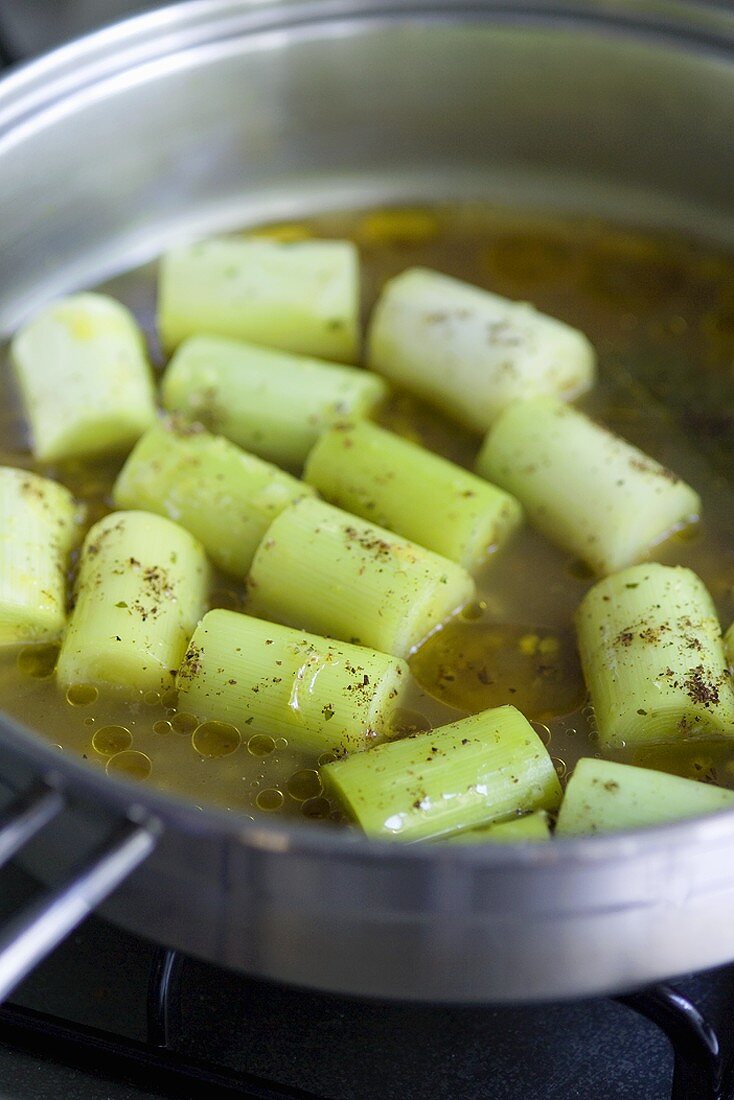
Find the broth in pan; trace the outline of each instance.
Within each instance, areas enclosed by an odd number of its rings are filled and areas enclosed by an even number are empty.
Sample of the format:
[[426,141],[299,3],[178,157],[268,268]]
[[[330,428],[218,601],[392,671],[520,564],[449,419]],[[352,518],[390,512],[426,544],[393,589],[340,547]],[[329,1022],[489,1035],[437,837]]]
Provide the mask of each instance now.
[[[354,240],[361,254],[365,318],[387,279],[414,265],[435,269],[512,299],[526,301],[583,331],[595,346],[599,360],[598,382],[577,406],[675,472],[703,497],[702,522],[677,533],[655,552],[656,561],[693,568],[707,586],[725,629],[734,616],[734,256],[682,238],[617,228],[593,221],[556,220],[480,207],[339,212],[257,231],[279,239],[336,238]],[[395,735],[448,723],[490,707],[511,703],[529,718],[547,746],[562,781],[579,758],[601,754],[575,643],[574,613],[594,579],[589,569],[525,523],[477,574],[478,599],[431,635],[409,660],[416,684],[397,717]],[[64,751],[81,755],[90,765],[182,795],[202,807],[212,805],[252,816],[262,814],[342,820],[341,810],[323,795],[317,767],[329,758],[295,749],[286,739],[196,715],[179,703],[174,690],[141,692],[132,702],[83,684],[61,692],[53,675],[56,647],[45,645],[0,650],[0,707]],[[0,402],[4,442],[0,463],[30,469],[60,481],[89,506],[89,524],[112,510],[111,489],[124,459],[42,465],[30,458],[24,421],[7,369]],[[377,415],[378,423],[471,469],[482,441],[405,392],[396,392]],[[734,742],[726,743],[611,751],[616,758],[734,787]],[[114,279],[100,289],[130,307],[147,332],[158,369],[164,367],[154,331],[155,270],[152,266]],[[245,610],[246,586],[218,573],[211,594],[211,606]]]

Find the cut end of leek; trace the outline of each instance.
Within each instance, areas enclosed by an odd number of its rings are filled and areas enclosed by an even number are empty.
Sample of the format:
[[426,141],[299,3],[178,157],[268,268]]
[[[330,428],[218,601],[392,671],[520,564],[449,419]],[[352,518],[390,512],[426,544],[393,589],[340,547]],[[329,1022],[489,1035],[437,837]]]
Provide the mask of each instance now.
[[45,462],[125,450],[155,421],[154,389],[142,334],[131,312],[115,300],[99,294],[84,293],[59,300],[36,314],[12,340],[11,355],[25,408],[32,430],[34,455]]
[[149,510],[174,520],[200,540],[212,561],[225,572],[241,577],[247,573],[258,545],[273,519],[290,503],[314,493],[310,487],[270,464],[245,452],[222,437],[214,436],[197,426],[185,426],[167,422],[154,426],[142,437],[129,457],[114,486],[113,494],[117,507]]
[[569,401],[591,387],[595,374],[595,353],[586,336],[561,321],[545,316],[526,303],[513,302],[440,273],[415,267],[388,281],[375,308],[369,334],[369,360],[371,367],[398,385],[411,390],[476,431],[483,432],[510,402],[538,394],[552,394]]
[[503,545],[521,522],[522,508],[513,497],[457,465],[368,421],[336,425],[322,435],[309,456],[304,477],[330,503],[390,530],[472,571],[485,563],[490,553]]
[[568,783],[559,814],[556,835],[579,835],[612,832],[668,823],[734,806],[734,791],[665,773],[595,758],[585,758],[578,762]]
[[632,567],[597,583],[583,599],[576,616],[579,649],[602,747],[617,750],[648,745],[734,737],[734,689],[728,670],[716,610],[702,581],[689,569],[651,563]]
[[245,736],[258,733],[285,738],[293,747],[315,753],[363,749],[390,729],[394,713],[402,703],[411,676],[404,661],[364,648],[333,641],[231,611],[210,610],[194,632],[176,681],[180,696],[197,716],[230,722]]
[[559,401],[546,397],[516,402],[502,414],[488,434],[477,462],[477,472],[518,497],[529,518],[546,536],[587,563],[598,574],[612,573],[641,559],[668,536],[700,516],[701,504],[698,494],[672,472],[579,412]]
[[515,816],[507,820],[493,823],[440,838],[444,842],[467,844],[474,845],[478,844],[513,843],[547,841],[551,839],[549,816],[545,811],[540,810]]
[[260,614],[288,624],[406,658],[437,626],[475,597],[473,579],[456,564],[321,501],[306,498],[285,509],[269,528],[254,558],[249,578],[250,606]]
[[555,810],[561,801],[561,789],[554,765],[543,743],[525,717],[513,707],[504,705],[434,730],[375,747],[353,757],[325,765],[321,771],[325,791],[337,800],[369,836],[413,841],[462,831],[536,809]]
[[204,612],[210,574],[202,547],[187,531],[164,518],[143,512],[114,512],[100,520],[89,532],[83,545],[76,591],[76,602],[58,660],[57,677],[61,685],[100,684],[139,691],[158,690],[171,685],[194,626]]
[[325,362],[222,337],[200,336],[187,339],[176,352],[162,380],[162,401],[167,410],[201,423],[213,432],[227,437],[247,450],[289,469],[299,469],[322,431],[337,420],[369,416],[385,398],[389,390],[382,379],[364,369]]
[[66,574],[68,555],[78,538],[80,512],[70,492],[60,484],[21,469],[0,467],[0,646],[53,641],[61,634],[66,622]]
[[202,333],[236,338],[272,348],[344,362],[354,362],[359,349],[359,257],[352,242],[331,240],[279,241],[256,237],[233,237],[207,240],[174,249],[161,258],[158,301],[158,327],[163,345],[170,352],[188,337]]

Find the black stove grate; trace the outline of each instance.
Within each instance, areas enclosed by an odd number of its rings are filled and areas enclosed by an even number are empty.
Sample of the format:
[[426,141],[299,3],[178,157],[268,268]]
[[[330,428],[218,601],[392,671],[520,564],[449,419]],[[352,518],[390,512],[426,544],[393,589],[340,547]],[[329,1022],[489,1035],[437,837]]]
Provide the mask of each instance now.
[[[264,1079],[252,1073],[232,1070],[191,1057],[180,1049],[183,1032],[183,993],[182,975],[188,960],[177,952],[160,947],[153,950],[147,992],[147,1039],[140,1041],[16,1004],[0,1007],[0,1040],[17,1050],[37,1054],[68,1067],[97,1073],[101,1078],[122,1080],[164,1097],[208,1098],[244,1097],[256,1100],[314,1100],[318,1094]],[[669,985],[661,985],[615,999],[658,1026],[668,1038],[673,1050],[674,1060],[670,1100],[729,1100],[733,1097],[730,1059],[725,1058],[716,1032],[690,999]]]

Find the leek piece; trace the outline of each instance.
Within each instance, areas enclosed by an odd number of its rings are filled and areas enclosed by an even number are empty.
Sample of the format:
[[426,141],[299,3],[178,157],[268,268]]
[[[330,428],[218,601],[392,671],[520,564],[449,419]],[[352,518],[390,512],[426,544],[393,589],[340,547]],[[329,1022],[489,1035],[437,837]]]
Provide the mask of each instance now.
[[450,834],[448,837],[442,838],[444,842],[457,843],[514,843],[528,841],[548,841],[551,837],[548,816],[545,811],[540,810],[513,817],[505,821],[495,822],[462,832]]
[[725,648],[730,668],[734,669],[734,622],[729,628],[725,636]]
[[260,238],[211,239],[175,249],[162,257],[159,277],[158,326],[163,346],[170,351],[188,337],[202,333],[232,337],[291,352],[349,362],[356,360],[359,343],[359,261],[356,247],[348,241],[308,240],[288,243]]
[[164,518],[144,512],[130,511],[109,514],[92,527],[83,545],[76,591],[76,602],[58,660],[57,676],[61,685],[110,685],[143,691],[170,686],[196,623],[204,613],[208,590],[209,570],[202,547],[187,531]]
[[66,622],[66,572],[68,555],[77,538],[79,514],[73,498],[67,489],[57,483],[20,469],[0,466],[0,645],[53,641],[61,634]]
[[248,571],[257,546],[273,519],[290,503],[314,492],[310,487],[266,462],[245,452],[227,440],[195,427],[182,427],[172,422],[155,426],[141,438],[121,471],[113,490],[115,502],[119,508],[137,508],[154,512],[174,520],[199,539],[213,562],[225,572],[243,577]]
[[437,626],[476,596],[472,579],[460,566],[321,501],[306,498],[288,507],[274,521],[255,554],[249,578],[250,607],[265,617],[406,658]]
[[363,648],[332,641],[227,610],[210,610],[194,633],[177,678],[180,702],[197,716],[231,723],[243,732],[286,738],[293,747],[316,753],[362,749],[390,728],[394,710],[400,706],[411,678],[407,665],[401,660]]
[[416,840],[467,830],[516,813],[538,809],[554,810],[561,801],[561,789],[554,765],[544,745],[525,717],[511,705],[488,710],[437,729],[378,746],[364,753],[322,766],[321,773],[325,794],[336,798],[370,836]]
[[308,458],[304,477],[325,499],[346,510],[380,525],[458,563],[470,571],[480,566],[492,551],[504,543],[521,521],[521,507],[513,497],[451,462],[367,421],[346,425],[337,425],[323,434]]
[[666,823],[707,813],[734,805],[734,791],[666,773],[596,758],[586,758],[579,760],[567,785],[556,828],[556,835],[570,835],[609,832]]
[[560,321],[541,314],[529,304],[514,302],[428,269],[413,268],[388,281],[376,306],[369,332],[369,365],[393,382],[419,395],[473,430],[483,432],[511,401],[538,394],[554,394],[570,401],[593,384],[595,369],[595,352],[584,335]]
[[115,300],[99,294],[84,293],[65,298],[42,310],[23,327],[12,341],[11,355],[33,437],[33,452],[38,459],[48,462],[127,449],[155,420],[154,389],[143,336],[131,312]]
[[652,744],[679,744],[693,739],[734,737],[734,689],[727,668],[720,628],[711,598],[700,578],[688,569],[651,563],[635,566],[598,582],[587,594],[575,615],[579,649],[602,748],[637,748]]
[[633,563],[676,530],[699,517],[701,503],[698,494],[673,473],[581,413],[552,398],[538,398],[514,404],[503,413],[488,434],[476,464],[479,473],[518,497],[532,522],[548,537],[583,560],[598,574],[611,573]]
[[340,418],[368,416],[387,395],[388,390],[383,380],[361,369],[309,359],[224,338],[200,336],[186,341],[176,353],[163,378],[162,397],[165,408],[202,422],[209,429],[234,441],[244,448],[280,465],[295,469],[302,465],[322,430]]

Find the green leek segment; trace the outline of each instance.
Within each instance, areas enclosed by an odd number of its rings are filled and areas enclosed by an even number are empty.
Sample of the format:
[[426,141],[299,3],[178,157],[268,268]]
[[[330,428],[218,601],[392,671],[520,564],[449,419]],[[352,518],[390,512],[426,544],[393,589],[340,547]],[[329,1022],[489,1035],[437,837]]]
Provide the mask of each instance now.
[[539,313],[530,304],[514,302],[433,271],[415,267],[388,281],[376,306],[369,333],[369,365],[398,385],[412,391],[477,432],[484,432],[509,402],[538,394],[552,394],[569,401],[591,387],[595,372],[595,353],[585,336],[568,325]]
[[734,791],[657,771],[596,758],[584,758],[578,762],[568,783],[559,814],[556,835],[570,835],[603,833],[663,824],[734,806]]
[[451,834],[441,840],[445,842],[470,844],[497,843],[516,843],[530,841],[547,841],[551,839],[551,835],[548,814],[541,809],[533,812],[515,816],[505,821],[495,822],[462,832]]
[[701,503],[697,493],[669,470],[573,408],[549,397],[517,402],[505,411],[489,432],[477,462],[477,472],[517,496],[530,519],[546,536],[587,563],[598,574],[612,573],[646,556],[652,547],[700,515]]
[[77,540],[79,513],[73,497],[66,488],[52,481],[21,469],[2,467],[0,473],[0,646],[24,643],[53,641],[61,634],[66,622],[66,575],[69,553]]
[[113,496],[118,507],[148,510],[173,519],[199,539],[213,562],[225,572],[241,577],[247,573],[256,549],[272,520],[289,504],[314,492],[310,487],[270,464],[245,452],[224,438],[215,436],[197,427],[183,427],[172,423],[156,425],[143,436],[128,459],[116,482]]
[[385,398],[388,391],[384,380],[362,369],[315,360],[220,337],[192,337],[180,347],[168,367],[161,386],[164,408],[202,423],[212,431],[225,436],[247,450],[286,468],[299,469],[323,429],[341,418],[368,416]]
[[285,509],[271,525],[254,558],[249,579],[250,606],[260,615],[404,658],[451,615],[475,597],[473,579],[458,565],[321,501],[306,498]]
[[101,520],[87,534],[82,550],[74,609],[57,664],[57,678],[64,687],[80,684],[108,685],[137,691],[158,690],[171,685],[193,629],[204,612],[208,593],[209,571],[202,547],[188,532],[167,519],[147,513],[132,511],[112,513]]
[[143,336],[131,313],[121,304],[103,295],[86,293],[65,298],[40,311],[16,334],[11,346],[11,355],[28,419],[32,428],[33,452],[38,459],[49,462],[128,449],[155,420],[154,389]]
[[226,610],[209,611],[194,633],[176,681],[182,706],[199,716],[233,723],[241,732],[286,738],[293,747],[314,753],[362,749],[390,729],[393,713],[401,704],[410,680],[408,666],[401,660],[363,648],[336,642]]
[[325,765],[321,770],[325,793],[337,799],[369,836],[416,840],[467,830],[516,814],[540,809],[555,810],[561,801],[561,787],[552,761],[543,743],[523,715],[511,705],[488,710],[440,728],[379,746],[347,759]]
[[191,335],[206,334],[231,337],[286,351],[344,362],[354,362],[359,348],[359,262],[355,245],[345,241],[312,240],[286,243],[263,238],[233,238],[209,240],[174,249],[161,258],[159,282],[158,325],[163,345],[170,351]]
[[329,502],[405,537],[461,565],[471,572],[483,564],[490,552],[502,546],[521,521],[521,507],[513,497],[451,462],[367,421],[338,425],[324,433],[309,456],[304,477]]
[[633,749],[654,744],[680,744],[690,740],[734,738],[734,689],[727,668],[719,622],[710,596],[698,576],[686,568],[651,563],[635,566],[598,582],[587,594],[577,611],[576,622],[580,655],[595,714],[600,743],[603,749]]

